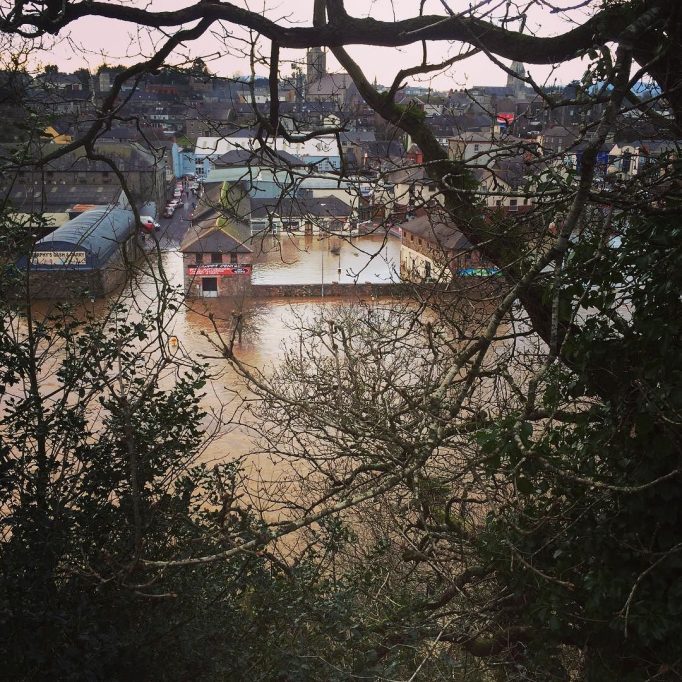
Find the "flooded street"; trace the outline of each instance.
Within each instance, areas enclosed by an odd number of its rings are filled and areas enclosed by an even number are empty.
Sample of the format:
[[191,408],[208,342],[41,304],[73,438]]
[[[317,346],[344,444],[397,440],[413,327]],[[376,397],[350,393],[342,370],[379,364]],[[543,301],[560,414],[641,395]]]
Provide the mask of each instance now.
[[[209,412],[208,428],[218,427],[217,436],[207,444],[201,458],[206,464],[244,456],[250,482],[249,491],[265,508],[269,505],[262,498],[274,480],[281,484],[287,477],[286,466],[254,452],[254,438],[260,430],[252,415],[241,410],[242,399],[250,394],[214,344],[219,343],[221,334],[227,341],[233,325],[233,312],[245,316],[245,332],[235,351],[242,362],[267,374],[282,357],[285,343],[294,341],[293,325],[299,317],[310,318],[323,306],[328,307],[341,304],[344,300],[324,298],[291,299],[201,298],[187,300],[165,329],[178,340],[178,354],[209,363],[212,377],[202,400],[202,407]],[[393,237],[386,239],[373,236],[352,239],[352,243],[335,236],[326,238],[280,235],[279,238],[266,237],[255,251],[252,282],[256,284],[306,284],[339,282],[387,282],[396,280],[399,261],[400,241]],[[162,266],[169,283],[181,287],[183,282],[182,255],[168,243],[169,250],[162,253]],[[141,307],[153,305],[156,294],[155,278],[150,272],[137,283],[135,303]]]
[[[165,310],[164,332],[173,339],[172,353],[181,364],[196,361],[206,363],[210,378],[203,391],[201,406],[207,413],[204,425],[209,436],[199,459],[208,464],[243,457],[249,480],[248,491],[256,505],[267,509],[268,490],[274,480],[281,487],[294,475],[287,463],[272,461],[260,452],[254,440],[262,429],[252,414],[244,409],[244,401],[254,398],[220,351],[220,336],[228,340],[234,325],[234,314],[240,314],[244,320],[243,337],[234,349],[240,362],[267,376],[282,358],[285,344],[295,341],[295,325],[301,318],[311,319],[318,311],[354,301],[352,294],[344,299],[328,297],[273,299],[239,297],[183,299],[183,263],[176,235],[164,234],[159,241],[160,250],[150,250],[124,288],[103,299],[85,300],[74,306],[74,315],[79,319],[86,313],[102,321],[112,303],[119,302],[128,309],[127,321],[138,321],[146,311],[157,315],[166,304],[161,285],[165,282],[177,291],[181,302],[174,311]],[[396,280],[400,246],[399,239],[370,236],[353,238],[352,242],[332,235],[322,240],[318,236],[296,237],[284,235],[266,237],[254,252],[253,284],[293,284],[389,282]],[[59,379],[56,373],[61,352],[55,348],[46,369],[43,388],[59,393]],[[39,300],[32,306],[34,320],[55,313],[59,304],[58,300]],[[176,367],[166,369],[160,386],[169,387],[178,377]],[[159,358],[158,346],[152,341],[143,352],[150,361]],[[16,333],[22,334],[20,316]],[[119,324],[111,318],[108,324]]]
[[[234,331],[236,314],[243,320],[243,336],[234,346],[234,354],[242,364],[267,377],[284,357],[285,346],[297,348],[297,327],[325,310],[332,323],[339,313],[334,308],[357,301],[351,286],[347,297],[267,298],[240,296],[217,298],[184,298],[183,260],[175,240],[164,236],[158,250],[151,250],[124,288],[106,298],[83,302],[73,311],[78,318],[86,311],[96,319],[102,320],[113,302],[121,302],[128,310],[127,321],[137,322],[145,312],[164,317],[164,345],[170,337],[167,350],[183,367],[198,362],[206,365],[208,380],[202,391],[200,404],[206,415],[203,425],[207,438],[197,459],[208,465],[242,458],[246,478],[244,487],[252,505],[265,514],[274,509],[300,485],[301,475],[300,464],[284,455],[274,459],[269,448],[258,445],[258,438],[265,433],[263,425],[249,408],[254,404],[254,395],[227,359],[221,344],[229,344]],[[281,235],[278,240],[268,236],[255,254],[253,273],[254,284],[375,283],[396,281],[400,246],[399,239],[370,236],[346,241],[338,237],[325,238]],[[165,368],[159,387],[169,389],[183,372],[174,363]],[[162,357],[157,340],[151,338],[143,352],[148,362],[157,362]],[[33,309],[37,316],[49,314],[58,305],[58,301],[39,301]],[[54,370],[46,377],[45,388],[59,390]],[[177,293],[177,306],[168,308],[168,286]],[[392,305],[391,299],[380,299],[372,304],[377,306]],[[58,354],[52,358],[56,367],[59,361]]]
[[[209,463],[247,455],[254,450],[252,435],[259,430],[250,415],[235,411],[247,393],[244,386],[214,344],[219,342],[220,334],[228,337],[234,321],[233,312],[243,315],[245,322],[242,341],[235,348],[242,362],[266,374],[282,358],[284,344],[295,339],[292,326],[299,317],[309,318],[321,308],[342,304],[344,300],[327,298],[261,299],[227,298],[188,298],[168,320],[164,331],[177,339],[176,357],[208,362],[211,377],[200,404],[210,415],[206,423],[207,429],[218,428],[217,436],[209,442],[201,457],[202,461]],[[400,241],[392,236],[385,240],[375,236],[354,238],[351,243],[334,236],[326,238],[280,235],[278,239],[267,237],[255,252],[253,278],[254,284],[387,282],[395,278],[399,260]],[[181,292],[183,285],[182,254],[178,251],[176,239],[161,238],[161,252],[151,252],[137,276],[117,295],[130,309],[134,318],[146,310],[154,310],[159,302],[160,281],[164,279]],[[250,476],[264,483],[273,477],[273,464],[260,457],[249,458]],[[103,315],[113,295],[84,305],[97,317]],[[38,304],[38,310],[44,315],[57,303],[44,301]],[[279,467],[276,479],[283,474]]]

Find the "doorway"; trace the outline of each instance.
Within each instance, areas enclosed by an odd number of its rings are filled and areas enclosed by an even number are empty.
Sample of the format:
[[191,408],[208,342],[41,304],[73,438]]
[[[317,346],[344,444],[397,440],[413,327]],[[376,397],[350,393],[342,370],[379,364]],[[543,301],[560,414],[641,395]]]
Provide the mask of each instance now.
[[217,277],[206,277],[202,279],[202,296],[205,297],[216,298],[218,294]]

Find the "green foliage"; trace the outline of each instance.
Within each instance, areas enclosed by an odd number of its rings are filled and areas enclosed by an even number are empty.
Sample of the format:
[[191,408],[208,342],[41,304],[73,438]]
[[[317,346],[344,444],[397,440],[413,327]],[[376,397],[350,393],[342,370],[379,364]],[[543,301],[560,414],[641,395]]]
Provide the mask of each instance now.
[[[548,373],[541,398],[548,412],[580,406],[581,417],[534,434],[521,423],[521,450],[510,434],[519,425],[515,420],[501,421],[478,435],[479,446],[491,456],[491,470],[515,470],[519,498],[506,514],[492,516],[484,547],[488,559],[497,563],[502,581],[524,597],[524,610],[538,629],[546,631],[544,648],[551,654],[551,643],[572,642],[588,646],[586,668],[589,680],[640,680],[664,669],[682,656],[680,627],[682,558],[681,546],[682,500],[679,495],[680,441],[682,365],[678,348],[682,310],[679,295],[682,285],[682,233],[675,219],[623,216],[621,245],[605,244],[602,233],[586,234],[571,256],[564,274],[566,303],[589,313],[582,321],[581,333],[567,338],[564,349],[573,366]],[[509,544],[526,562],[509,564]]]
[[104,315],[81,318],[71,306],[61,306],[48,316],[6,306],[0,327],[0,358],[3,369],[0,462],[0,504],[4,511],[0,533],[0,650],[4,679],[115,680],[257,679],[268,680],[343,680],[352,669],[370,675],[385,668],[373,624],[363,622],[365,589],[375,586],[381,577],[375,570],[334,574],[330,567],[341,550],[357,538],[340,518],[325,518],[317,531],[310,530],[311,547],[290,567],[265,552],[245,553],[230,560],[165,570],[147,563],[213,554],[233,545],[263,536],[263,522],[235,500],[242,483],[239,466],[228,463],[210,469],[195,460],[204,438],[200,398],[206,379],[204,366],[172,367],[156,340],[163,323],[150,312],[138,314],[118,303]]
[[[393,103],[392,108],[399,112],[402,122],[404,122],[406,126],[418,126],[423,124],[425,120],[425,111],[415,102],[410,101],[406,105]],[[383,99],[387,99],[389,93],[380,93],[379,97]]]

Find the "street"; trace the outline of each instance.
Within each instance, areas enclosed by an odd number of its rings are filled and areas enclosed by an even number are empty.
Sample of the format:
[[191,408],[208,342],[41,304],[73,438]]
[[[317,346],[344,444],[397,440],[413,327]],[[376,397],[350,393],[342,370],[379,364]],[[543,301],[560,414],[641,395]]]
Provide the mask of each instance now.
[[180,244],[190,225],[190,216],[192,212],[192,202],[198,199],[190,193],[190,199],[187,199],[187,194],[183,192],[183,204],[177,208],[172,218],[159,217],[158,221],[161,225],[161,231],[159,237],[159,243],[162,250],[171,250],[177,248]]

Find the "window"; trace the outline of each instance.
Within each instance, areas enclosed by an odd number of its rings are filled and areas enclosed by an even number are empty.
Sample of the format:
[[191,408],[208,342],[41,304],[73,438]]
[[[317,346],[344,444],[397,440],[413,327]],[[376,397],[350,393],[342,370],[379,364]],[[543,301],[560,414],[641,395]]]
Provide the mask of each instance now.
[[509,210],[512,211],[517,211],[518,209],[518,200],[516,199],[510,199]]
[[195,264],[199,265],[202,264],[203,260],[203,254],[201,253],[195,253]]
[[216,252],[212,253],[211,254],[211,263],[215,264],[220,263],[222,263],[222,253]]
[[480,148],[480,145],[478,144],[474,144],[474,152],[479,152]]
[[216,298],[218,291],[217,277],[209,277],[207,278],[202,278],[202,296],[207,297]]
[[238,257],[237,253],[233,252],[231,252],[230,255],[230,263],[233,264],[237,264],[238,262]]

